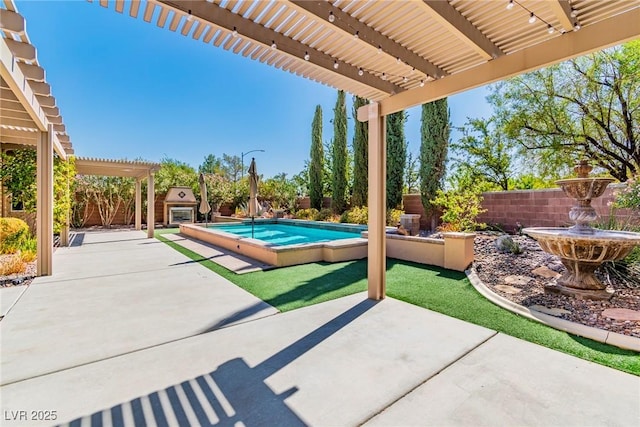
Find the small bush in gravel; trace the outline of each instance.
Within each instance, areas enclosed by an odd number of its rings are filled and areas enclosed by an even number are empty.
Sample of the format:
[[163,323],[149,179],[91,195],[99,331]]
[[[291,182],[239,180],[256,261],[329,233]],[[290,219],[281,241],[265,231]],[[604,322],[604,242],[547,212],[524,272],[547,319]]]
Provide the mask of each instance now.
[[498,237],[495,241],[495,245],[497,249],[501,252],[505,253],[509,252],[513,254],[518,255],[522,253],[523,251],[519,244],[513,240],[509,235],[505,235]]

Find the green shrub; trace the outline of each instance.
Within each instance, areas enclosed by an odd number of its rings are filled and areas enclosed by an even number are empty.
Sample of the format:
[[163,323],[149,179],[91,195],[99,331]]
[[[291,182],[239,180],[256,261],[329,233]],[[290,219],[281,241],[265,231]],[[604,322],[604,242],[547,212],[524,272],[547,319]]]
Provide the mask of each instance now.
[[0,254],[12,254],[22,249],[26,243],[31,237],[28,225],[23,220],[16,218],[0,218]]
[[298,210],[295,214],[295,218],[297,219],[310,220],[316,220],[319,216],[319,212],[318,210],[314,208],[309,208],[311,209],[304,209]]
[[398,226],[396,225],[400,222],[400,218],[404,213],[404,211],[396,209],[390,209],[388,210],[387,211],[386,222],[388,226]]
[[315,219],[319,221],[331,221],[333,218],[333,214],[332,210],[327,208],[323,208],[317,215]]
[[483,227],[486,225],[476,222],[476,217],[487,210],[481,208],[482,197],[479,193],[469,189],[463,188],[446,191],[438,190],[436,198],[431,202],[434,204],[443,208],[443,214],[441,217],[443,224],[441,228],[446,231],[467,232],[475,231],[479,227]]
[[340,218],[340,223],[364,224],[368,224],[368,208],[365,206],[361,207],[355,207],[343,213]]

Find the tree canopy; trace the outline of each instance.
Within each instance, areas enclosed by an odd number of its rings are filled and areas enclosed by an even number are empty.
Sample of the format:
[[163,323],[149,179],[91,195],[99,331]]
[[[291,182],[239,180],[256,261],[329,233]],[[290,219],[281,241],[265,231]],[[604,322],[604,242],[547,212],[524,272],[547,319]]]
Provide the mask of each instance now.
[[488,100],[494,105],[497,116],[506,123],[504,130],[524,147],[523,154],[535,160],[530,164],[538,166],[538,172],[545,176],[559,175],[557,171],[566,172],[576,160],[584,158],[607,171],[621,182],[640,172],[640,101],[640,39],[623,45],[581,57],[550,67],[516,77],[493,86],[493,92]]
[[348,157],[347,146],[347,118],[344,91],[339,90],[334,111],[334,117],[333,121],[334,129],[334,135],[332,147],[332,207],[334,211],[340,213],[344,211],[346,206],[347,178],[347,161]]

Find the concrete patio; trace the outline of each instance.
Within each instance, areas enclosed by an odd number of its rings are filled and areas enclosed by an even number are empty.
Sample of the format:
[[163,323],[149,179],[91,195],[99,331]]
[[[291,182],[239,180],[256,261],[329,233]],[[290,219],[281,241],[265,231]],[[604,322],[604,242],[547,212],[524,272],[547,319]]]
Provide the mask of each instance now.
[[[1,373],[2,426],[17,426],[65,424],[88,426],[179,425],[315,425],[319,426],[384,425],[637,425],[640,420],[640,378],[567,355],[389,298],[375,303],[363,293],[281,314],[248,293],[140,231],[85,233],[82,242],[55,252],[55,275],[36,279],[28,288],[1,288]],[[34,416],[46,415],[49,421],[33,420]]]

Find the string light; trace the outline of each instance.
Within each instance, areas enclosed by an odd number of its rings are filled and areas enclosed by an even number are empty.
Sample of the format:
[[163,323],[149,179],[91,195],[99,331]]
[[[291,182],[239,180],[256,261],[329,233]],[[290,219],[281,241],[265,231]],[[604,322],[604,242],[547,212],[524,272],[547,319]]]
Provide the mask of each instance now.
[[399,57],[397,57],[396,62],[399,64],[403,63],[402,62],[401,58]]
[[309,52],[305,52],[305,53],[304,57],[305,61],[309,61],[310,57],[311,56],[307,53]]
[[378,54],[382,54],[382,47],[380,46],[378,46]]
[[357,39],[355,40],[359,39],[359,31],[355,31],[357,32],[354,34],[354,39]]
[[359,68],[358,73],[359,76],[363,76],[364,72],[362,68]]
[[274,40],[273,42],[272,40],[271,49],[275,50],[277,49],[277,45]]
[[553,34],[555,30],[554,30],[553,26],[549,24],[548,27],[548,32],[549,34]]
[[572,8],[570,14],[571,17],[573,18],[577,17],[578,13],[576,9]]
[[238,33],[236,28],[234,25],[234,28],[232,32],[232,37],[234,37],[234,38],[238,36]]
[[512,0],[510,0],[506,7],[507,10],[509,10],[513,9],[514,5],[514,1]]
[[531,11],[530,17],[528,21],[531,24],[535,23],[537,18],[536,19],[536,15],[532,12]]
[[424,80],[420,80],[420,84],[419,85],[420,87],[424,87],[425,83],[424,84]]
[[406,83],[407,83],[409,79],[407,79],[409,78],[405,76],[404,78],[403,76],[403,82]]
[[330,12],[329,14],[328,21],[332,23],[335,21],[335,17],[333,13],[334,12]]
[[190,22],[191,21],[193,20],[193,16],[190,9],[188,11],[188,15],[186,19],[186,20]]
[[333,69],[334,67],[334,69],[338,69],[339,67],[339,65],[337,61],[334,61]]
[[385,81],[387,80],[387,77],[385,73],[383,71],[381,78],[384,82]]
[[577,31],[581,29],[581,26],[579,22],[575,22],[574,26],[574,30]]

